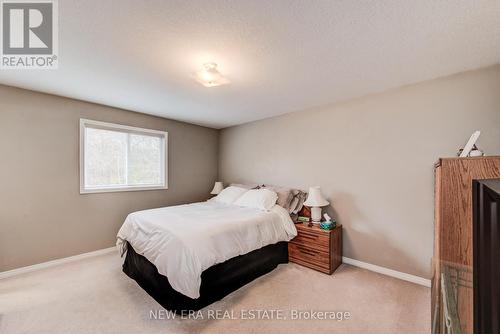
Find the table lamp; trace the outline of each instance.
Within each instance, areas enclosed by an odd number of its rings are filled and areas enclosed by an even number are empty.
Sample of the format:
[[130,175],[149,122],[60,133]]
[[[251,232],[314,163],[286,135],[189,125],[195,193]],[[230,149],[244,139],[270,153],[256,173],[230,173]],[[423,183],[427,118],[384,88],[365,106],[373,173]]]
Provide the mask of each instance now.
[[319,223],[321,220],[321,207],[328,205],[330,203],[322,196],[319,185],[314,187],[310,187],[308,196],[306,200],[303,204],[306,206],[311,207],[311,218],[314,223]]

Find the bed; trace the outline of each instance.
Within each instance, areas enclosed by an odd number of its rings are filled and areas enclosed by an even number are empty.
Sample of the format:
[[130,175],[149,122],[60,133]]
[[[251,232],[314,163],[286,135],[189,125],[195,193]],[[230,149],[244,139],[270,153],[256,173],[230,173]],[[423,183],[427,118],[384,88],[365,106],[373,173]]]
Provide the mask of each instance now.
[[258,277],[271,271],[280,264],[288,262],[287,242],[296,236],[297,232],[288,211],[278,205],[274,205],[270,210],[265,210],[211,201],[148,210],[131,213],[126,219],[117,236],[117,245],[125,256],[123,270],[129,277],[133,279],[152,297],[165,308],[177,312],[191,310],[198,310],[222,298]]

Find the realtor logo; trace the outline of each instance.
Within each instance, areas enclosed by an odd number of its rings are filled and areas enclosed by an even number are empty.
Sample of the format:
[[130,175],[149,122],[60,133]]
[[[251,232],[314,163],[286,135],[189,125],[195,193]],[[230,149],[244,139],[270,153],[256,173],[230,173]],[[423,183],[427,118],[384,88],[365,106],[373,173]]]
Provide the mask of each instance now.
[[11,0],[0,0],[2,21],[1,44],[2,48],[1,53],[1,69],[56,69],[58,64],[57,59],[58,44],[57,25],[57,4],[56,0],[33,0],[29,1]]

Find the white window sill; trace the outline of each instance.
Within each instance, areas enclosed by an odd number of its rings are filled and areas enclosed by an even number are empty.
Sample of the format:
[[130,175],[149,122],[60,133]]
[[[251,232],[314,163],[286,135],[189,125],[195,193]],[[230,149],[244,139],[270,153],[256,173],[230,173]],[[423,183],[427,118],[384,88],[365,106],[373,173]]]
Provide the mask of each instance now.
[[142,191],[157,190],[167,190],[169,186],[125,186],[127,187],[99,188],[84,188],[80,189],[80,194],[105,193],[114,192]]

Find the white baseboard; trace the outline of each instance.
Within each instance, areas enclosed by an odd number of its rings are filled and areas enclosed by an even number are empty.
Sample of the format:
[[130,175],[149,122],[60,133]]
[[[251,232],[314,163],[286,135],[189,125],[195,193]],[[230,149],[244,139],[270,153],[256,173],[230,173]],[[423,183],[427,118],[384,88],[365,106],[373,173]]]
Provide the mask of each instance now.
[[[4,279],[22,274],[31,272],[56,266],[63,264],[97,256],[110,253],[116,251],[116,247],[107,248],[60,259],[59,259],[24,267],[7,271],[0,272],[0,279]],[[431,287],[431,281],[427,279],[420,277],[379,266],[368,263],[345,257],[342,257],[343,263],[362,268],[375,272],[411,282],[428,287]]]
[[81,254],[69,257],[58,259],[46,262],[24,267],[7,271],[0,272],[0,279],[4,279],[22,274],[31,272],[56,266],[63,264],[72,262],[101,255],[110,253],[114,251],[118,252],[115,246],[109,248],[103,249]]
[[431,287],[431,281],[422,277],[417,276],[397,271],[383,267],[368,263],[349,258],[343,257],[342,259],[344,263],[354,266],[362,268],[375,272],[410,282],[428,287]]

